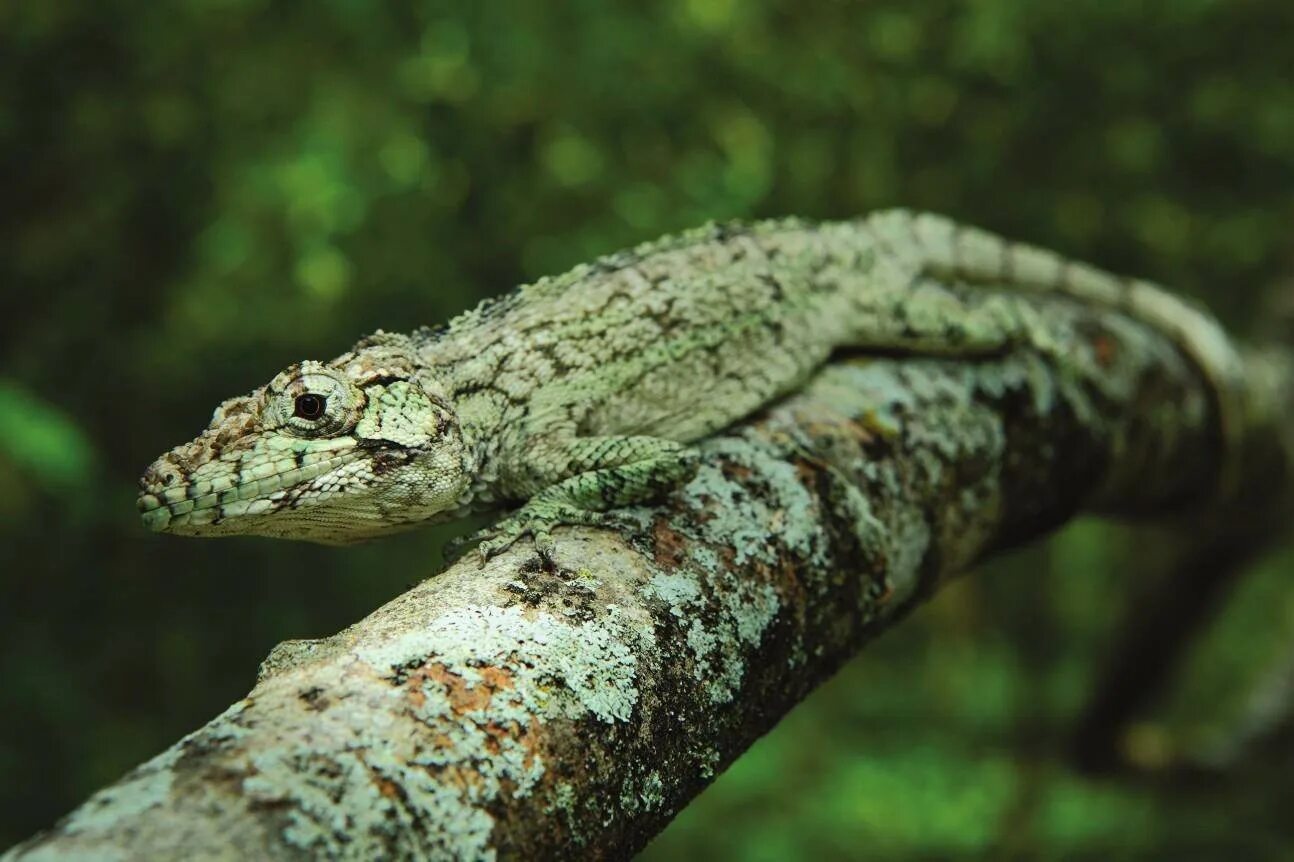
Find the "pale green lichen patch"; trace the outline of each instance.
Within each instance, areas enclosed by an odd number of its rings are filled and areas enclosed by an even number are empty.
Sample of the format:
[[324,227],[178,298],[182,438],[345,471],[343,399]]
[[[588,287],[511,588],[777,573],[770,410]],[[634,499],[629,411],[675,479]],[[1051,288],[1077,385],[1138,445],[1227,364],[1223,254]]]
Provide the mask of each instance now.
[[688,652],[692,660],[692,677],[704,687],[712,704],[731,702],[742,682],[747,658],[779,611],[781,603],[776,589],[768,582],[745,576],[740,572],[717,567],[707,571],[686,563],[680,570],[670,573],[657,573],[643,588],[644,597],[664,601],[668,613],[684,628]]
[[531,714],[580,718],[588,714],[604,722],[627,721],[637,700],[637,660],[629,645],[628,626],[612,613],[581,624],[543,612],[516,607],[466,606],[434,619],[427,626],[386,642],[360,648],[358,657],[381,671],[397,671],[433,662],[467,679],[484,667],[497,667],[511,672],[515,693],[508,698],[520,712],[498,717],[506,721]]
[[[734,565],[743,566],[753,562],[773,565],[781,552],[789,552],[803,559],[821,560],[823,537],[817,502],[793,464],[786,460],[786,453],[768,441],[748,437],[743,439],[721,438],[701,447],[706,454],[717,457],[722,467],[707,461],[683,491],[686,500],[707,513],[707,517],[694,524],[685,525],[681,531],[713,547],[731,547]],[[733,481],[724,470],[737,470],[750,475],[750,483]],[[776,544],[769,541],[770,535],[776,536]]]
[[699,765],[699,773],[702,778],[708,780],[717,774],[719,764],[722,760],[722,754],[716,747],[706,746],[701,749],[696,758],[696,760]]
[[567,830],[573,843],[578,846],[584,844],[586,833],[590,831],[590,825],[582,815],[582,809],[590,804],[590,800],[581,796],[576,786],[566,781],[560,781],[551,795],[551,801],[545,805],[544,814],[559,814],[560,821]]
[[688,607],[701,599],[701,589],[696,576],[679,572],[658,572],[644,589],[646,593],[662,600],[667,604],[670,613],[678,620],[686,620]]
[[[489,842],[494,820],[462,792],[462,788],[424,769],[371,729],[356,734],[350,749],[328,755],[311,753],[305,745],[290,753],[279,749],[251,759],[258,773],[244,781],[243,788],[249,798],[284,805],[287,821],[282,834],[287,843],[323,858],[362,860],[384,855],[477,859],[495,858]],[[412,828],[418,818],[433,817],[434,828],[423,830]]]
[[[207,734],[206,729],[183,739],[174,746],[138,767],[114,785],[93,795],[61,824],[60,830],[64,833],[91,842],[105,841],[106,837],[118,832],[150,811],[164,808],[172,803],[177,774],[177,765],[185,755],[187,744]],[[35,849],[27,858],[50,859],[65,858],[57,847],[47,847]],[[215,723],[239,715],[245,707],[245,703],[240,701],[229,708]],[[108,849],[96,853],[96,858],[107,860],[128,857]],[[82,853],[69,853],[66,858],[86,858]]]
[[117,784],[94,795],[65,821],[63,829],[70,834],[89,832],[108,832],[151,808],[162,805],[167,801],[172,789],[174,775],[173,768],[181,753],[181,747],[177,745],[141,765]]
[[649,770],[640,775],[638,769],[631,769],[630,774],[623,782],[619,801],[621,809],[630,814],[653,811],[660,808],[665,802],[664,783],[658,770]]
[[930,527],[920,513],[909,511],[904,514],[894,513],[898,516],[891,524],[889,550],[890,565],[887,574],[888,582],[894,592],[890,602],[896,606],[901,606],[912,597],[920,584],[921,564],[930,546],[932,536]]
[[[237,821],[240,809],[269,812],[268,820],[277,824],[278,841],[322,858],[369,859],[385,856],[451,856],[455,858],[488,858],[491,819],[467,805],[455,785],[445,784],[410,760],[409,733],[368,675],[330,665],[314,666],[308,687],[300,688],[304,674],[274,674],[245,700],[175,746],[164,763],[160,758],[145,766],[162,768],[147,794],[155,797],[165,782],[178,782],[185,773],[207,770],[220,779],[190,785],[205,813],[198,823],[209,829],[201,838],[218,846],[235,838],[220,834],[220,823]],[[435,828],[411,829],[415,817],[437,816]],[[290,731],[307,723],[311,729],[306,735]],[[176,806],[175,792],[166,804]]]
[[[628,721],[639,699],[637,660],[630,646],[642,638],[618,608],[607,607],[591,621],[579,622],[526,607],[468,605],[447,610],[420,626],[378,642],[360,645],[316,701],[299,692],[294,700],[318,711],[313,739],[253,755],[243,790],[251,799],[284,808],[283,838],[290,844],[329,858],[372,858],[379,855],[466,859],[493,859],[494,819],[487,809],[503,797],[522,800],[534,792],[546,774],[545,755],[540,736],[547,721],[589,719],[603,724]],[[298,684],[289,674],[274,676],[267,684],[271,689]],[[387,678],[385,686],[375,688],[374,674]]]

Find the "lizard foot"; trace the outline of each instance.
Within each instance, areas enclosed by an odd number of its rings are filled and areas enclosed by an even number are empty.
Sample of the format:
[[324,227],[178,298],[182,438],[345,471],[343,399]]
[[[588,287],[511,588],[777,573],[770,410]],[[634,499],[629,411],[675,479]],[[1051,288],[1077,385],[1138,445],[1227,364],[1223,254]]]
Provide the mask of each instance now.
[[469,536],[454,540],[446,546],[446,558],[452,561],[457,560],[474,546],[480,551],[482,564],[501,553],[526,536],[533,537],[538,553],[546,565],[552,565],[554,546],[551,530],[559,526],[577,525],[594,526],[608,524],[609,518],[607,513],[583,509],[570,503],[533,499],[518,510],[497,522]]

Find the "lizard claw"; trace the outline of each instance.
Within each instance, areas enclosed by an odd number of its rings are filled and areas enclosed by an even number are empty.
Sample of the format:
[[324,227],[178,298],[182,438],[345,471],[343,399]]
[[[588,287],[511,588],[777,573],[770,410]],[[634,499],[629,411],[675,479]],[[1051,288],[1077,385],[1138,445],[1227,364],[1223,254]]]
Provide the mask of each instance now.
[[[526,534],[524,531],[513,529],[508,518],[496,525],[488,527],[466,536],[457,537],[446,543],[443,550],[445,562],[451,564],[456,563],[473,550],[477,550],[480,555],[479,566],[483,567],[489,560],[505,551]],[[540,548],[541,555],[547,556],[544,548]],[[551,551],[551,539],[546,550]]]
[[473,540],[477,534],[466,536],[460,536],[452,538],[445,543],[442,550],[443,561],[448,565],[456,563],[464,557],[476,544]]

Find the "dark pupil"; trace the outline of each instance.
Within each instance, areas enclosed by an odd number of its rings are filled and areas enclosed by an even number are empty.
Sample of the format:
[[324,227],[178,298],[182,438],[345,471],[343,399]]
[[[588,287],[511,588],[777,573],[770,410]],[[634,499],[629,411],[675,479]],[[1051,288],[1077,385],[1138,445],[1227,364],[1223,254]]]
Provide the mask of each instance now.
[[321,417],[324,413],[326,405],[326,399],[322,396],[315,394],[308,393],[297,396],[294,407],[295,416],[307,420],[315,420]]

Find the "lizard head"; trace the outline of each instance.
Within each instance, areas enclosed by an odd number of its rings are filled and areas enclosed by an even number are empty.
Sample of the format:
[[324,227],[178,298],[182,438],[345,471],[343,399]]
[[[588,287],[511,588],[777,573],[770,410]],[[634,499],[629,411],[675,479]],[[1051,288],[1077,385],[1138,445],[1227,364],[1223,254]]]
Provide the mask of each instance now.
[[145,525],[156,531],[187,535],[265,535],[334,544],[347,544],[429,520],[458,508],[470,482],[471,465],[456,414],[433,386],[415,375],[417,364],[407,337],[378,332],[330,363],[307,361],[292,365],[250,395],[228,399],[217,408],[209,427],[193,441],[175,448],[150,465],[140,481],[139,508]]

